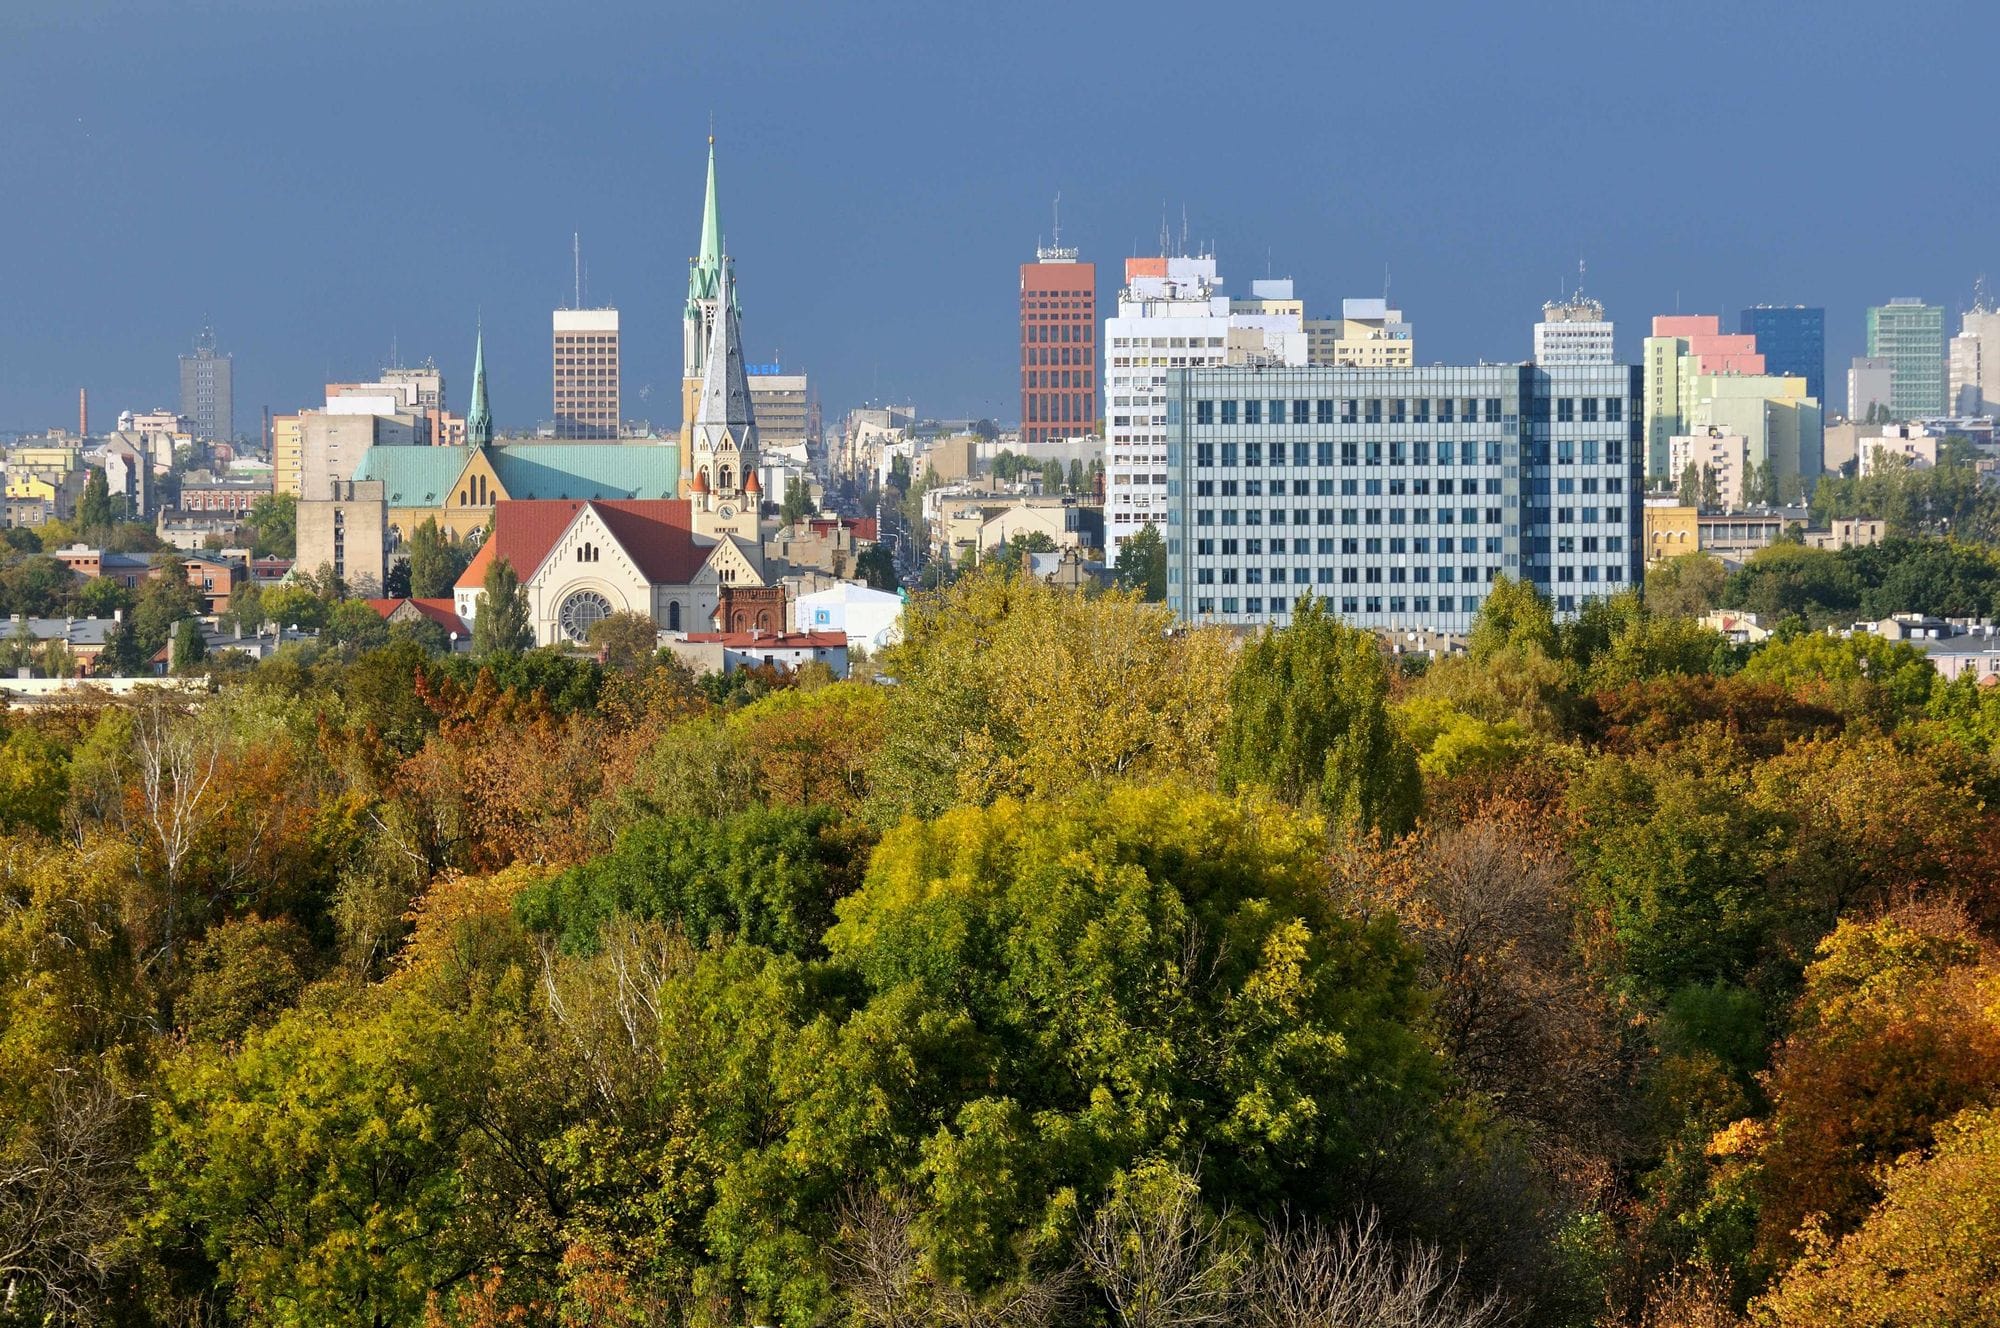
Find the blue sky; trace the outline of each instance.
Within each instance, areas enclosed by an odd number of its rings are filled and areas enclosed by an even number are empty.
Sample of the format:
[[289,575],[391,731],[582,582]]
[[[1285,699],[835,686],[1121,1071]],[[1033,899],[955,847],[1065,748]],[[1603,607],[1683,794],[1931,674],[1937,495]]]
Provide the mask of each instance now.
[[1979,272],[2000,273],[2000,240],[1987,216],[2000,171],[1984,85],[2000,23],[1992,3],[1680,3],[1187,4],[683,3],[642,0],[4,0],[0,14],[0,431],[73,423],[77,387],[90,387],[94,416],[175,401],[175,358],[207,317],[238,360],[238,421],[315,402],[321,381],[372,373],[398,345],[406,362],[436,357],[462,407],[475,318],[484,313],[496,417],[522,427],[548,414],[548,310],[570,291],[570,233],[581,230],[592,299],[624,309],[626,414],[674,420],[686,259],[696,245],[703,146],[712,113],[721,150],[723,223],[736,258],[751,351],[812,371],[829,415],[863,399],[911,399],[928,414],[1013,416],[1015,268],[1048,232],[1051,196],[1062,191],[1064,239],[1097,260],[1107,298],[1124,255],[1157,251],[1162,211],[1216,248],[1232,290],[1265,273],[1293,276],[1313,308],[1380,291],[1386,264],[1425,361],[1524,358],[1536,309],[1588,260],[1588,290],[1606,300],[1630,357],[1653,312],[1734,310],[1757,301],[1826,305],[1831,384],[1860,345],[1865,305],[1909,294],[1961,309]]

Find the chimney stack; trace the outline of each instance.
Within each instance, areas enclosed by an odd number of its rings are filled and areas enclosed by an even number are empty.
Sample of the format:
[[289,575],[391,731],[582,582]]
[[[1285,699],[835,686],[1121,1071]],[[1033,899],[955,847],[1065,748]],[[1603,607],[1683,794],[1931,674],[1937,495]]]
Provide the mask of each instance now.
[[79,438],[84,439],[89,438],[87,388],[79,387]]

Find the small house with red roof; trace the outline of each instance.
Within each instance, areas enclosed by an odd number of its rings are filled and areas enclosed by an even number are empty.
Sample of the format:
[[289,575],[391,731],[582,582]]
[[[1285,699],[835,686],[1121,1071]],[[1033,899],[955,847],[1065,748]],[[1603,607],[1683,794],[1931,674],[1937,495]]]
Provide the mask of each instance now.
[[366,601],[388,624],[412,624],[425,621],[433,622],[451,636],[456,648],[469,648],[470,634],[468,626],[459,616],[453,598],[424,598],[405,597],[370,599]]
[[783,587],[767,580],[762,550],[755,541],[726,533],[698,534],[690,500],[505,500],[495,505],[491,532],[455,586],[454,610],[469,626],[476,617],[488,569],[497,559],[507,559],[527,594],[530,620],[537,644],[585,644],[596,621],[619,612],[647,613],[664,632],[706,631],[718,626],[778,632],[786,624]]

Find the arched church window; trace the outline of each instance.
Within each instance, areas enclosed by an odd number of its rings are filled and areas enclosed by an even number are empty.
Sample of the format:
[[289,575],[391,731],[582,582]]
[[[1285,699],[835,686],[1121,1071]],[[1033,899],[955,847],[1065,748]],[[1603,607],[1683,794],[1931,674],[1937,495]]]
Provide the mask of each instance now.
[[592,626],[613,612],[610,603],[603,595],[591,590],[578,590],[564,600],[558,612],[558,623],[565,637],[577,644],[587,643]]
[[719,487],[725,491],[733,488],[733,468],[727,465],[720,467]]
[[681,627],[681,606],[678,600],[669,602],[668,611],[668,630],[678,631]]

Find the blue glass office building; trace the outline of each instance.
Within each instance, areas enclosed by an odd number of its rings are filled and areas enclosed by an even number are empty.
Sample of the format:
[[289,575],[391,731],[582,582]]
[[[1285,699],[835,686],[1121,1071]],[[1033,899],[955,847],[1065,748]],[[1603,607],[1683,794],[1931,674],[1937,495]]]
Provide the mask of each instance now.
[[1168,603],[1184,620],[1241,625],[1284,624],[1301,596],[1316,594],[1353,625],[1466,631],[1495,576],[1506,575],[1536,584],[1565,615],[1590,598],[1629,589],[1639,577],[1642,539],[1641,370],[1610,362],[1552,366],[1525,364],[1383,369],[1231,367],[1174,370],[1168,375]]
[[1756,336],[1758,351],[1764,356],[1767,374],[1798,377],[1807,379],[1808,393],[1826,409],[1825,374],[1824,308],[1799,306],[1758,306],[1741,310],[1738,332]]

